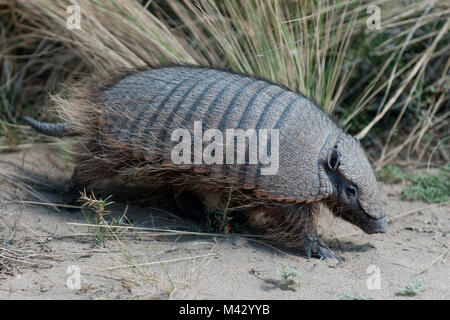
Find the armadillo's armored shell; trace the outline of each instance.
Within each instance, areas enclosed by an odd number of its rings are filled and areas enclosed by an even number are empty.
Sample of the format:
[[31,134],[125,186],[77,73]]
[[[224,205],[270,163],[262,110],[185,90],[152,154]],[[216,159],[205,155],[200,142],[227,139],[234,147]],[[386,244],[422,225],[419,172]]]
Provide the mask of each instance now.
[[359,143],[359,141],[348,135],[344,134],[339,137],[337,144],[337,149],[340,154],[340,165],[338,169],[341,174],[349,181],[357,181],[357,185],[360,197],[359,200],[360,205],[366,214],[376,219],[384,218],[385,214],[381,206],[381,195],[373,171],[367,158]]
[[279,129],[279,171],[274,175],[261,175],[261,164],[199,165],[194,166],[194,170],[205,169],[217,175],[229,178],[241,185],[277,200],[294,201],[313,201],[329,196],[333,189],[325,173],[321,168],[321,162],[328,148],[335,144],[337,136],[342,132],[322,111],[306,98],[291,91],[263,80],[214,69],[187,67],[167,67],[140,72],[126,77],[104,92],[100,98],[102,105],[100,129],[109,142],[121,145],[149,160],[160,159],[164,162],[170,162],[171,149],[179,142],[171,142],[171,134],[176,129],[184,128],[193,131],[194,121],[202,121],[203,131],[213,128],[225,133],[225,129]]

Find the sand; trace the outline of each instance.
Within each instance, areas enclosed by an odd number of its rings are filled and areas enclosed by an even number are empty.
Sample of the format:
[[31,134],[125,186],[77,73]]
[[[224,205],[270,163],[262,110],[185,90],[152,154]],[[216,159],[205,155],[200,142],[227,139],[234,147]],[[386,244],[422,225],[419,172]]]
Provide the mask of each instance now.
[[[0,154],[0,233],[2,242],[0,248],[0,299],[336,299],[348,297],[371,299],[450,299],[449,241],[450,205],[431,205],[418,201],[403,201],[401,195],[401,186],[383,185],[382,190],[385,197],[385,207],[390,221],[388,233],[371,235],[365,234],[355,227],[325,212],[321,220],[320,231],[326,241],[345,261],[309,259],[297,253],[241,236],[230,237],[190,234],[182,231],[199,230],[199,226],[156,208],[144,208],[117,203],[110,206],[112,214],[106,217],[131,221],[134,227],[162,229],[157,235],[141,234],[122,235],[123,229],[112,232],[96,232],[86,226],[89,222],[81,210],[69,211],[61,207],[58,211],[51,207],[21,202],[22,200],[42,202],[15,183],[6,181],[5,176],[36,174],[51,181],[60,181],[62,189],[70,174],[71,168],[54,148],[49,146],[36,146],[19,151]],[[284,265],[297,270],[296,283],[285,285],[276,269]],[[413,280],[421,280],[422,287],[416,296],[400,295],[401,289]],[[39,193],[52,203],[62,203],[61,193],[39,189]],[[167,229],[180,232],[167,234]]]

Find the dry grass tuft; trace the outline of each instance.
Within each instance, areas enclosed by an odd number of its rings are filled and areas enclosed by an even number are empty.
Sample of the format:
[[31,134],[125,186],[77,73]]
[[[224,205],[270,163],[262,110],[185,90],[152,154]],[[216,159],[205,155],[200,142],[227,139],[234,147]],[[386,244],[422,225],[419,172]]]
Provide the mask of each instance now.
[[24,268],[31,268],[35,269],[42,268],[51,268],[53,265],[48,260],[54,260],[59,259],[62,257],[53,255],[36,253],[32,250],[16,249],[4,247],[0,245],[0,280],[2,275],[15,276],[21,273]]
[[[376,161],[377,170],[396,160],[448,161],[448,101],[449,39],[448,34],[450,9],[446,1],[411,0],[403,2],[356,0],[340,1],[323,0],[309,1],[277,1],[259,0],[218,2],[210,0],[178,0],[162,4],[158,1],[146,1],[82,0],[78,1],[18,0],[1,5],[2,18],[0,26],[2,41],[2,81],[0,119],[4,121],[0,127],[9,144],[22,143],[16,131],[6,126],[17,121],[22,114],[41,114],[48,119],[47,93],[61,91],[61,85],[86,83],[86,76],[104,77],[121,69],[164,64],[197,64],[228,68],[237,71],[260,76],[300,91],[323,107],[326,112],[336,115],[347,130],[362,140]],[[81,10],[80,29],[67,29],[68,6],[78,3]],[[380,6],[381,28],[373,30],[367,27],[368,5]]]

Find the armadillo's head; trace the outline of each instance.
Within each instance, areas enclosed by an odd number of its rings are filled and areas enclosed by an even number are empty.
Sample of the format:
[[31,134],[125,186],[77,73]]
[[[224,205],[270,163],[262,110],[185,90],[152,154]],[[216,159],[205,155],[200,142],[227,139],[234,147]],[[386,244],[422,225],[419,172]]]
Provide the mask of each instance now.
[[328,150],[327,157],[325,164],[325,169],[333,185],[333,198],[328,204],[335,215],[339,216],[357,226],[367,233],[375,233],[386,232],[387,224],[385,213],[382,208],[380,192],[373,171],[369,162],[357,139],[353,138],[348,135],[342,135],[336,144]]

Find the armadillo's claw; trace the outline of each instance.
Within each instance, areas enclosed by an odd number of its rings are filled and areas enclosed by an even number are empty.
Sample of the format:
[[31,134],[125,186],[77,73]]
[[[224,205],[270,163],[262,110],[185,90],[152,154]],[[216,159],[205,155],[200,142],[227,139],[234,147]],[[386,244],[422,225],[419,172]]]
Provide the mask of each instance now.
[[305,248],[306,254],[308,258],[311,258],[311,246],[309,242],[305,242]]
[[341,258],[337,255],[317,236],[315,236],[307,235],[304,239],[304,245],[307,257],[311,259],[312,253],[312,252],[317,254],[319,256],[320,260],[324,260],[327,258],[331,258],[335,259],[340,262],[343,262],[342,258]]

